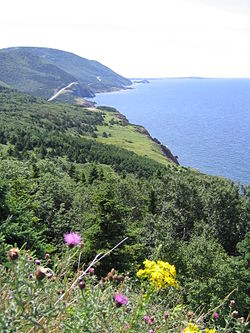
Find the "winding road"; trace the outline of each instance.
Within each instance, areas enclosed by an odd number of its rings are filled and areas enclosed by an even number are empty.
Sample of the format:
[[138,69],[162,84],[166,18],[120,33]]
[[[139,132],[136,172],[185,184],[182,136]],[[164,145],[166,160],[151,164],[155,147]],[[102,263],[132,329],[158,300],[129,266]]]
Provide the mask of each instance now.
[[78,84],[78,82],[71,82],[70,84],[64,87],[58,91],[58,92],[48,99],[48,101],[51,101],[58,97],[58,96],[73,85]]

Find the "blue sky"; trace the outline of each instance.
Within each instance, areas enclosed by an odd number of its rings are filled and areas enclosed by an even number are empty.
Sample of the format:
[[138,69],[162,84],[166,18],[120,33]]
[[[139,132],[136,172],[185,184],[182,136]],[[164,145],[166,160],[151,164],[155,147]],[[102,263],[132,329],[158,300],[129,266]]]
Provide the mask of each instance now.
[[84,57],[97,60],[123,75],[129,77],[164,77],[187,76],[228,77],[250,77],[250,0],[120,0],[36,0],[9,0],[1,3],[0,24],[1,33],[0,48],[15,46],[45,46],[70,51]]

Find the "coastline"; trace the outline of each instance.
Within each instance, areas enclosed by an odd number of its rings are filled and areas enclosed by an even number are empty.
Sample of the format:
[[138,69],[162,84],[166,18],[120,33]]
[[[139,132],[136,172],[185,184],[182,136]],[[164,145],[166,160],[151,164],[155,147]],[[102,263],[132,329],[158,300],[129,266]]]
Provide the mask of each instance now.
[[[116,119],[117,118],[123,122],[128,125],[134,126],[136,129],[136,131],[143,135],[144,135],[151,141],[159,147],[162,153],[166,158],[168,160],[169,160],[175,164],[180,166],[180,164],[178,160],[178,156],[174,155],[167,145],[163,144],[160,140],[155,137],[152,137],[149,132],[144,126],[137,124],[130,123],[126,116],[114,107],[109,105],[107,107],[115,108],[114,109]],[[150,84],[150,80],[149,82],[148,79],[131,79],[132,83],[132,85],[121,87],[123,88],[115,88],[96,93],[96,95],[104,93],[113,93],[125,90],[136,89],[134,88],[138,85],[145,84]],[[85,99],[86,102],[92,103],[88,106],[87,104],[81,106],[98,108],[97,103],[91,100],[95,98],[97,96],[93,96],[95,97]],[[98,106],[101,107],[105,107],[105,105],[101,105],[103,106]]]
[[158,79],[150,81],[150,84],[136,84],[135,89],[118,93],[97,95],[94,100],[99,105],[112,105],[125,114],[131,123],[143,125],[150,133],[152,137],[158,138],[162,143],[166,143],[173,153],[179,156],[179,162],[182,166],[194,168],[202,173],[228,178],[246,185],[249,184],[250,178],[249,169],[250,163],[249,144],[249,132],[247,125],[250,120],[249,106],[250,100],[249,93],[250,79],[203,79]]
[[[157,138],[153,138],[145,127],[141,125],[130,123],[128,119],[120,111],[115,108],[108,106],[100,106],[92,108],[92,110],[95,111],[103,112],[106,124],[106,127],[101,126],[99,130],[100,130],[100,134],[104,132],[106,133],[105,140],[100,139],[103,143],[110,144],[114,144],[119,146],[125,149],[131,150],[140,155],[156,160],[161,163],[170,162],[176,165],[180,165],[178,161],[178,157],[173,155],[170,149],[165,145],[160,142]],[[114,121],[115,118],[118,121]]]

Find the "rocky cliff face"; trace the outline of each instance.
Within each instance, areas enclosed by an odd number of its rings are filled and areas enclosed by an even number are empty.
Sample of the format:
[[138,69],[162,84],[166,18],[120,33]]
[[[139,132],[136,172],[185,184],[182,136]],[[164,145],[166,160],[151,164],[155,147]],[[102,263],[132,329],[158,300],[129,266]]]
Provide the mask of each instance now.
[[174,156],[168,147],[162,144],[160,144],[162,150],[164,154],[168,159],[172,160],[175,164],[179,165],[178,156]]
[[165,145],[164,145],[156,138],[152,138],[148,131],[142,126],[137,125],[137,131],[138,131],[143,134],[147,136],[153,141],[160,146],[162,151],[165,156],[179,166],[178,157],[173,155],[169,148]]

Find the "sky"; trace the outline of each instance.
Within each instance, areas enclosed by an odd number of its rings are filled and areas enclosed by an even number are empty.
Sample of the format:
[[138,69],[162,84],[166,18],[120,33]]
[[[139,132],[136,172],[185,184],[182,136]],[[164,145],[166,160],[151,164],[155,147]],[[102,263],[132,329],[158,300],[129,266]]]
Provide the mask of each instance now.
[[96,60],[109,67],[123,76],[132,78],[139,77],[180,77],[191,76],[214,77],[250,77],[250,0],[41,0],[7,0],[1,1],[0,18],[0,48],[19,46],[31,46],[56,48],[74,53],[86,58]]

